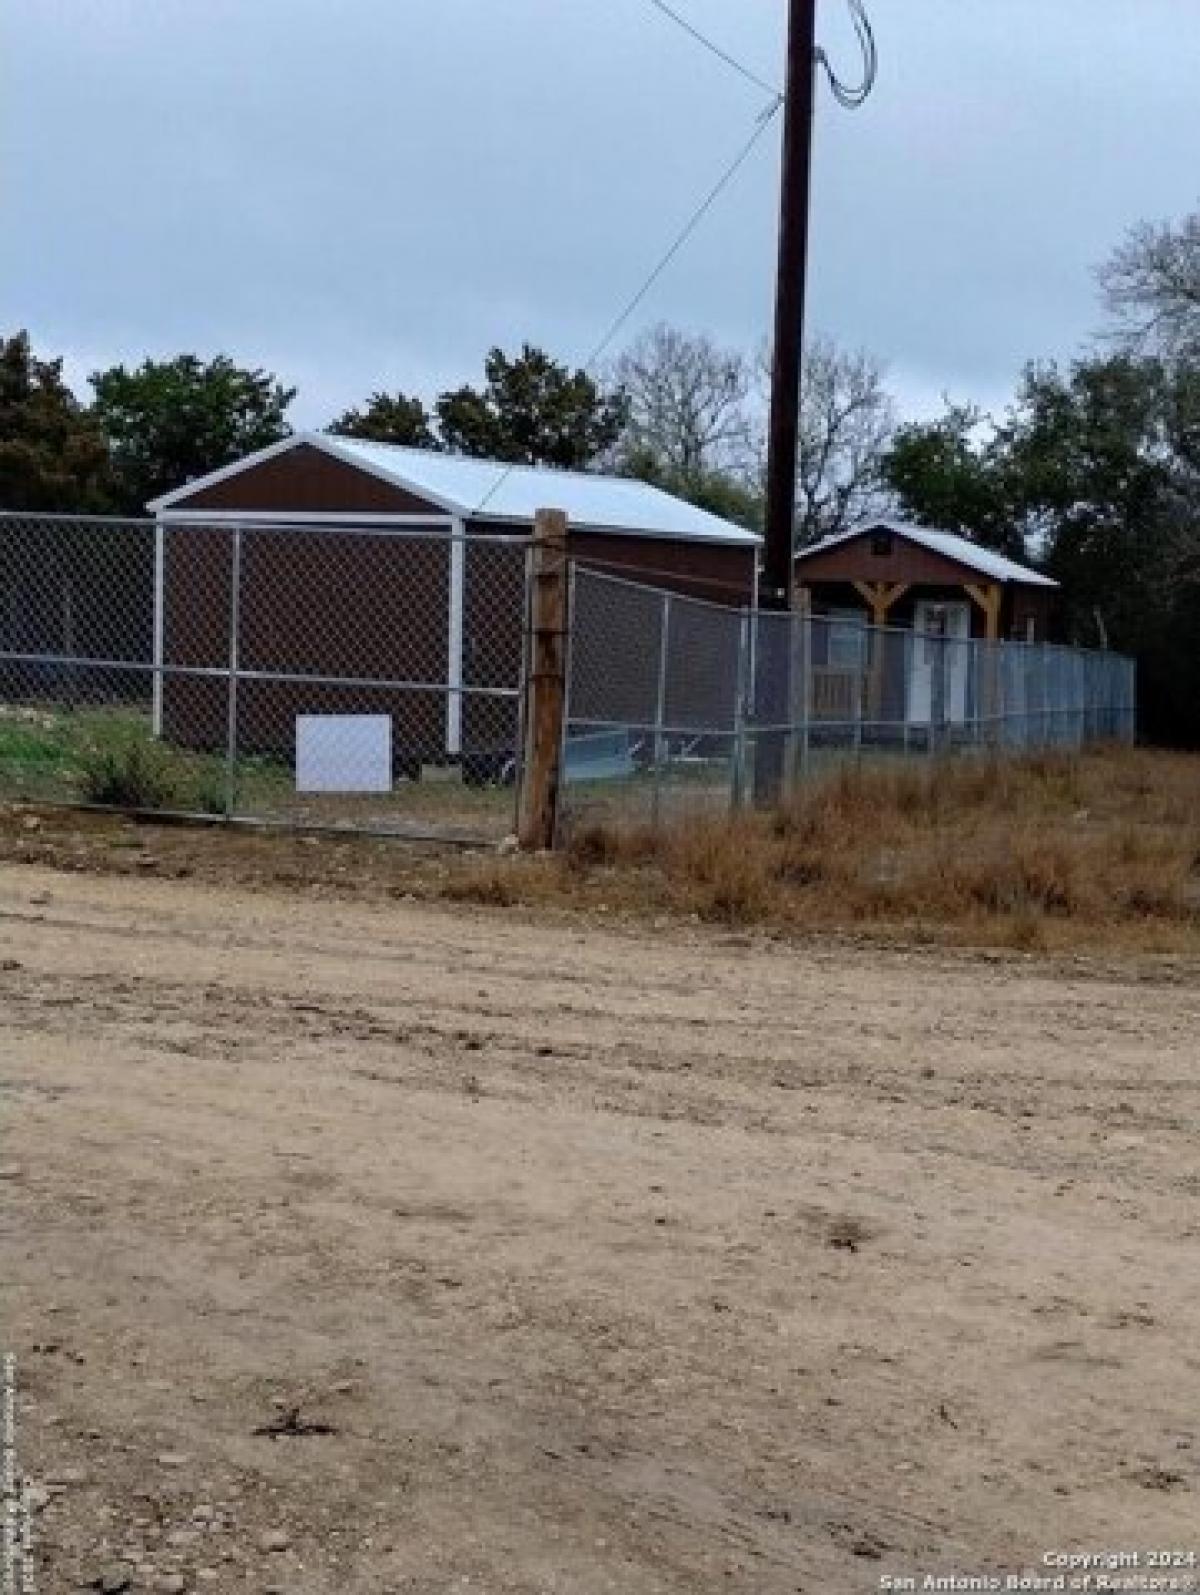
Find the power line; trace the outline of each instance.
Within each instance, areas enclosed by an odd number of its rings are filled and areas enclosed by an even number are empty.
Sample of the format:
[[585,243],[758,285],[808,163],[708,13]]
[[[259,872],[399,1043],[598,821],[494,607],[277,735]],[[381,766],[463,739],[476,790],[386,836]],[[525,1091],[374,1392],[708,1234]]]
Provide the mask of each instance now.
[[[702,222],[745,164],[784,103],[782,95],[776,95],[774,102],[757,117],[752,133],[677,234],[665,252],[609,326],[584,363],[583,370],[590,370],[601,358],[696,231]],[[491,501],[518,465],[514,462],[503,471],[474,510],[478,515]]]
[[605,352],[691,237],[746,162],[783,104],[783,95],[778,95],[770,106],[759,115],[751,135],[694,212],[635,294],[614,320],[585,363],[585,369],[590,368]]
[[705,49],[721,60],[746,80],[775,98],[779,96],[779,90],[759,76],[701,31],[664,0],[648,0],[652,5],[675,23]]
[[872,25],[863,0],[848,0],[852,19],[863,58],[863,74],[860,83],[854,86],[847,85],[837,74],[826,51],[819,46],[816,51],[816,61],[825,71],[833,97],[845,108],[853,110],[861,107],[871,95],[876,83],[878,72],[878,51]]

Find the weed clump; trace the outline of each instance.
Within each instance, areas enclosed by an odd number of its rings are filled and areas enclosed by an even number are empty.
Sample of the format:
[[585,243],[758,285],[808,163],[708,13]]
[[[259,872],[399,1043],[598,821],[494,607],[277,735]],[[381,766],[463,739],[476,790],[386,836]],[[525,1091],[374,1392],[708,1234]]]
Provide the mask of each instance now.
[[129,727],[113,738],[86,748],[81,754],[79,766],[79,787],[84,800],[95,804],[133,810],[160,810],[170,807],[177,799],[176,781],[169,758],[160,745],[144,730]]

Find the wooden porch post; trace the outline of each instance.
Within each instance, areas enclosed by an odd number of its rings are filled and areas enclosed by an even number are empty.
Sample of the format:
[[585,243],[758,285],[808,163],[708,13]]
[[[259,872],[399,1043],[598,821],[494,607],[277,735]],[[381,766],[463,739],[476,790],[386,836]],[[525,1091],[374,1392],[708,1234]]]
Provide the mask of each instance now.
[[1000,637],[1000,618],[1003,594],[1003,588],[998,584],[985,584],[964,583],[965,590],[977,605],[984,611],[986,628],[985,633],[987,642],[997,642]]
[[[878,630],[887,626],[890,610],[908,590],[909,583],[866,582],[855,580],[853,586],[869,605],[872,616],[871,625]],[[872,645],[868,693],[868,718],[876,722],[882,717],[885,655],[882,637]]]
[[872,612],[872,626],[883,627],[887,625],[887,618],[891,608],[908,589],[909,583],[866,582],[855,580],[853,585],[858,593],[864,598]]

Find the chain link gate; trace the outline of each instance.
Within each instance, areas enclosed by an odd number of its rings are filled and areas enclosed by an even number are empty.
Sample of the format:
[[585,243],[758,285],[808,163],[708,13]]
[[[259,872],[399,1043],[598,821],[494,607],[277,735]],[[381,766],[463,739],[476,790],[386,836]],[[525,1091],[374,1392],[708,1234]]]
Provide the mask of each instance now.
[[450,526],[396,528],[186,520],[157,522],[7,514],[0,516],[0,795],[16,800],[75,802],[401,835],[496,841],[511,833],[519,773],[527,539],[463,534]]

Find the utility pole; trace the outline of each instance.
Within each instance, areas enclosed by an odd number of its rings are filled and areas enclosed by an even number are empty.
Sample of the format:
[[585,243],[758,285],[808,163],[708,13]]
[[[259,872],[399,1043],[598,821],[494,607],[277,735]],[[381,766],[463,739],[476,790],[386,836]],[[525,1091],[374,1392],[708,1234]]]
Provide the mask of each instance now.
[[762,606],[776,611],[792,607],[794,517],[809,227],[811,162],[816,68],[816,0],[789,0],[789,13],[780,213],[767,471],[767,491]]
[[[810,181],[816,69],[816,0],[789,0],[789,12],[777,274],[768,445],[764,562],[759,602],[762,610],[786,613],[792,609],[794,527],[810,200]],[[754,737],[754,798],[767,807],[778,801],[784,785],[788,734],[793,698],[790,622],[769,619],[756,624],[757,638],[754,649],[753,718],[765,728]]]

